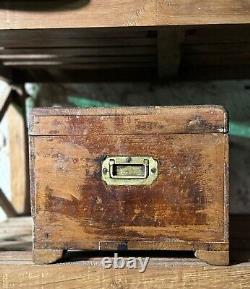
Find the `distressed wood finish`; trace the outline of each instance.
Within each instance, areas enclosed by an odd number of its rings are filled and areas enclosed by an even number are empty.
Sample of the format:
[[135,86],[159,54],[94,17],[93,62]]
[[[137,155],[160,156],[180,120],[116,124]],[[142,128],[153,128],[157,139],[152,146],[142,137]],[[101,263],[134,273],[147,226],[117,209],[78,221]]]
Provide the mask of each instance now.
[[231,288],[236,289],[249,289],[250,277],[250,262],[224,267],[209,266],[197,260],[191,259],[163,258],[151,258],[146,272],[142,274],[138,272],[138,269],[124,269],[120,270],[110,269],[104,269],[101,265],[101,259],[97,258],[78,262],[38,266],[32,264],[30,252],[8,252],[9,255],[0,253],[0,287],[8,289],[19,289],[23,288],[28,289],[52,289],[56,288],[65,289],[83,288],[90,289],[98,289],[123,288],[125,289],[136,288],[153,289],[151,288],[166,289],[171,289],[175,288],[182,289],[191,289],[195,288],[212,289],[216,288],[225,289]]
[[[6,252],[0,252],[0,288],[9,289],[17,289],[21,288],[30,289],[49,289],[58,288],[62,289],[85,288],[89,289],[98,288],[142,288],[146,289],[159,288],[167,288],[171,289],[175,288],[188,289],[198,288],[209,289],[215,288],[226,289],[230,288],[239,289],[248,289],[250,281],[250,236],[249,232],[250,220],[250,215],[231,215],[230,219],[231,259],[233,265],[225,267],[217,267],[206,264],[198,259],[191,258],[179,258],[174,254],[159,254],[159,252],[138,252],[132,256],[151,257],[147,269],[143,274],[138,272],[138,269],[119,269],[115,270],[111,269],[107,270],[102,267],[101,258],[108,255],[113,257],[113,253],[94,252],[94,254],[89,252],[68,252],[69,256],[65,258],[63,263],[59,264],[45,265],[34,265],[32,261],[31,244],[31,218],[11,218],[0,224],[0,248]],[[123,252],[123,256],[131,256],[133,254]],[[71,262],[64,262],[69,259]]]
[[56,135],[60,136],[73,135],[88,135],[92,130],[94,135],[130,135],[171,134],[220,133],[227,132],[227,115],[223,109],[219,106],[181,106],[177,107],[140,107],[120,108],[106,109],[108,108],[96,109],[59,109],[55,108],[51,109],[35,109],[31,114],[31,118],[29,130],[29,134],[36,136]]
[[[9,135],[8,133],[9,142],[10,158],[11,190],[12,192],[11,201],[15,209],[18,214],[30,214],[30,203],[29,194],[27,189],[29,185],[28,184],[28,142],[26,125],[25,120],[25,111],[19,106],[17,104],[11,103],[6,113]],[[25,107],[25,100],[22,100],[23,107]]]
[[[166,250],[202,250],[196,254],[211,263],[220,264],[228,264],[228,206],[227,177],[228,155],[227,118],[225,111],[219,106],[199,106],[197,107],[167,107],[99,109],[35,109],[31,115],[30,130],[31,187],[34,224],[34,260],[38,263],[45,262],[45,256],[52,250],[56,250],[55,259],[66,249],[93,249],[110,250],[115,249]],[[159,173],[157,180],[148,186],[109,186],[101,180],[101,164],[105,157],[114,155],[129,156],[150,156],[158,161]],[[214,254],[205,254],[201,252],[212,250]],[[51,257],[47,262],[52,262]]]
[[242,0],[174,0],[170,1],[148,0],[107,0],[104,2],[101,0],[81,0],[69,1],[65,0],[57,1],[45,1],[27,2],[6,0],[1,2],[0,7],[0,25],[1,29],[26,29],[49,28],[75,28],[80,27],[84,28],[99,27],[117,27],[140,26],[184,25],[211,24],[237,24],[250,22],[250,5],[248,1]]

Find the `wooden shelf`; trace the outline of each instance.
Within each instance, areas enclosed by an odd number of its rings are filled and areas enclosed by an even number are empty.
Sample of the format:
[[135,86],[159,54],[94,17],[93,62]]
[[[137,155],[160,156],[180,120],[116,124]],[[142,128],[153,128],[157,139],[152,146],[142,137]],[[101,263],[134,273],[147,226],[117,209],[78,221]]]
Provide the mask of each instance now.
[[[56,264],[39,266],[32,263],[31,242],[31,218],[12,218],[0,225],[0,251],[0,288],[10,289],[11,288],[23,288],[27,289],[32,288],[47,289],[58,288],[62,289],[67,288],[89,288],[93,289],[98,288],[201,288],[218,288],[222,289],[235,288],[249,288],[250,280],[250,236],[249,232],[250,222],[250,216],[237,216],[233,215],[230,220],[231,250],[231,266],[224,267],[208,265],[194,258],[170,257],[166,257],[167,253],[160,256],[156,253],[152,254],[148,267],[145,273],[139,273],[137,269],[104,269],[101,265],[101,257],[100,253],[96,252],[94,254],[74,252],[60,263]],[[141,253],[146,256],[145,252]]]
[[222,0],[205,0],[201,1],[185,0],[160,1],[156,0],[140,0],[136,1],[132,0],[79,0],[69,1],[65,0],[57,1],[24,1],[1,1],[0,8],[0,25],[1,29],[26,29],[49,28],[81,28],[104,27],[152,26],[171,25],[186,25],[209,24],[229,24],[250,23],[250,2],[243,0],[232,0],[228,1]]
[[[245,0],[205,0],[201,1],[187,0],[160,1],[156,0],[77,0],[39,1],[0,1],[0,66],[1,74],[17,83],[30,82],[42,82],[59,81],[66,82],[107,81],[143,81],[160,79],[177,78],[182,80],[199,79],[219,79],[248,78],[250,74],[249,61],[249,42],[250,2]],[[202,40],[202,43],[188,43],[194,39]],[[211,31],[206,31],[208,26]],[[199,29],[197,34],[194,30]]]
[[250,74],[250,25],[212,25],[206,26],[192,27],[188,26],[159,28],[155,27],[84,29],[44,29],[0,30],[0,41],[2,48],[0,52],[0,69],[7,78],[11,78],[13,83],[36,82],[49,82],[128,81],[154,81],[158,79],[166,79],[193,80],[249,78]]

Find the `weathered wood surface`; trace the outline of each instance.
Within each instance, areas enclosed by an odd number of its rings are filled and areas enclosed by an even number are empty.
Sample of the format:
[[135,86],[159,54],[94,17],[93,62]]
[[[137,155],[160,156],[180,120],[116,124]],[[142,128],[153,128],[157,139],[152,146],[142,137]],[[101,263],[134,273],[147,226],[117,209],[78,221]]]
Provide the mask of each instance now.
[[[32,247],[32,226],[33,222],[31,217],[18,217],[16,218],[10,218],[0,224],[0,251],[31,251]],[[245,262],[250,261],[250,236],[249,232],[250,222],[250,215],[230,215],[230,235],[229,233],[230,241],[230,254],[231,262],[234,263]],[[19,257],[7,252],[8,253],[1,253],[1,262],[2,261],[9,259],[6,256],[10,256],[12,260],[17,261]],[[86,254],[93,257],[97,254],[92,252]],[[31,261],[31,256],[29,255],[28,259]],[[162,256],[164,256],[164,252],[161,252]],[[6,257],[5,259],[2,256]],[[23,241],[25,238],[25,242]]]
[[15,209],[11,203],[5,195],[1,188],[0,189],[0,206],[5,213],[8,217],[13,217],[17,215],[17,213]]
[[[125,242],[128,249],[217,250],[228,251],[228,199],[227,176],[228,154],[227,119],[225,111],[219,106],[201,106],[199,107],[166,107],[98,109],[79,110],[75,109],[37,109],[33,111],[30,129],[30,145],[31,173],[35,242],[35,256],[44,256],[48,254],[47,249],[103,249],[118,248]],[[159,176],[151,186],[109,186],[101,180],[101,164],[105,157],[114,155],[131,156],[145,155],[153,157],[159,164]],[[42,249],[46,250],[41,254]]]
[[11,202],[15,209],[18,214],[28,214],[30,211],[30,205],[28,189],[28,157],[27,144],[28,140],[27,137],[27,129],[25,119],[25,113],[24,109],[25,105],[25,101],[23,97],[22,103],[23,107],[16,105],[18,104],[11,103],[8,108],[6,114],[8,129],[8,142],[10,154],[10,164],[11,186]]
[[156,27],[112,28],[80,29],[42,29],[2,30],[0,34],[0,43],[3,48],[0,50],[1,66],[6,69],[17,69],[18,73],[12,74],[16,81],[40,82],[53,81],[70,82],[101,81],[138,80],[150,80],[157,79],[157,76],[164,77],[177,77],[183,79],[249,78],[250,72],[250,56],[249,52],[250,42],[250,25],[211,25],[193,27],[185,26],[160,28]]
[[[37,247],[68,248],[99,248],[99,241],[121,241],[126,240],[163,241],[170,237],[181,240],[212,242],[226,242],[224,227],[224,165],[226,157],[225,149],[227,138],[223,135],[197,135],[188,136],[176,135],[172,137],[159,136],[152,138],[152,136],[96,136],[78,137],[74,136],[54,137],[36,137],[32,142],[32,153],[34,157],[34,169],[35,179],[32,180],[36,189],[35,194],[35,240]],[[144,155],[152,155],[161,162],[158,181],[150,186],[141,188],[136,187],[109,187],[102,182],[100,173],[101,163],[100,159],[107,155],[139,155],[143,150]],[[143,246],[143,241],[138,244]],[[139,144],[135,148],[134,143]],[[182,179],[183,174],[187,175]]]
[[60,109],[55,108],[49,109],[34,109],[31,115],[31,119],[29,129],[29,135],[46,135],[88,135],[92,130],[96,134],[112,135],[143,134],[175,134],[179,133],[183,134],[202,133],[225,133],[228,131],[227,114],[223,108],[215,105],[216,106],[188,106],[166,107],[141,107],[119,108],[108,109],[104,108],[100,109]]
[[[0,29],[23,29],[52,28],[67,28],[88,27],[116,27],[139,26],[183,25],[208,24],[215,24],[250,23],[250,2],[242,0],[205,0],[201,1],[185,0],[160,1],[156,0],[108,0],[104,2],[101,0],[89,0],[61,1],[44,1],[28,2],[6,0],[1,2],[0,7]],[[47,19],[43,22],[41,19]]]
[[[5,222],[1,223],[0,224],[0,251],[20,251],[31,250],[32,246],[32,221],[31,217],[18,217],[16,218],[8,218]],[[14,259],[15,258],[15,254],[13,254]]]
[[25,99],[22,95],[22,90],[9,84],[3,80],[1,81],[0,102],[0,122],[4,116],[5,117],[8,134],[7,139],[7,146],[9,151],[11,152],[9,158],[10,163],[11,187],[11,197],[10,202],[2,193],[0,197],[2,206],[6,212],[7,216],[14,216],[18,214],[30,213],[29,197],[27,193],[28,182],[27,171],[28,164],[27,149],[27,130],[24,118],[25,113],[23,109],[25,106]]
[[148,288],[184,288],[217,288],[226,289],[230,288],[237,289],[248,289],[250,281],[250,263],[245,263],[228,267],[217,267],[206,265],[202,262],[191,259],[182,260],[174,259],[156,258],[151,260],[145,273],[139,273],[137,269],[125,269],[119,270],[102,268],[100,259],[93,259],[86,261],[80,261],[73,263],[42,266],[32,265],[30,252],[20,254],[14,252],[8,256],[0,256],[0,286],[4,289],[16,289],[20,288],[31,289],[47,289],[58,288],[62,289],[77,288],[85,288],[89,289],[100,288]]
[[206,265],[198,261],[185,259],[180,260],[176,259],[151,259],[148,267],[145,273],[139,273],[137,269],[106,269],[102,268],[100,259],[86,261],[73,263],[42,266],[32,265],[30,259],[31,253],[21,254],[13,253],[20,261],[0,261],[0,286],[4,289],[17,289],[21,288],[30,289],[48,289],[57,288],[64,289],[82,288],[91,289],[104,288],[102,289],[119,288],[129,289],[136,288],[146,288],[150,289],[155,288],[178,288],[182,289],[193,288],[213,289],[215,288],[226,289],[230,288],[237,289],[248,289],[250,281],[250,263],[245,263],[228,267],[218,267]]
[[[146,272],[142,274],[135,270],[121,269],[123,270],[105,269],[101,266],[101,256],[95,253],[71,253],[71,256],[64,260],[68,263],[40,266],[32,264],[31,241],[26,248],[30,251],[13,251],[0,252],[0,288],[7,289],[16,289],[23,288],[27,289],[78,288],[124,288],[128,289],[133,288],[146,288],[150,289],[155,288],[197,288],[212,289],[219,288],[226,289],[230,288],[237,289],[248,289],[250,282],[250,237],[249,232],[250,220],[250,216],[237,216],[233,215],[230,219],[230,227],[231,261],[234,265],[222,267],[208,265],[197,259],[189,258],[183,258],[182,254],[177,258],[176,256],[168,257],[163,253],[157,256],[149,254],[151,258]],[[3,232],[9,230],[10,235],[5,235],[5,239],[16,236],[17,240],[26,237],[31,239],[31,218],[17,218],[11,219],[4,223],[0,224],[0,235],[3,236]],[[148,254],[144,252],[136,256],[147,256]],[[15,250],[22,249],[18,243]],[[13,250],[14,250],[13,241],[10,240],[6,242],[12,243]],[[1,251],[3,242],[1,239],[0,243]]]

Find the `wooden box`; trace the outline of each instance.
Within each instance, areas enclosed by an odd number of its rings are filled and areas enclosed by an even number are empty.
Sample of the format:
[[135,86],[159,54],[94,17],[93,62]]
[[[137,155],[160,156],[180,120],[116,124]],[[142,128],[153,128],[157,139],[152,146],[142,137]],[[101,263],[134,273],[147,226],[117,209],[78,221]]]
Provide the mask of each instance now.
[[60,258],[65,250],[75,249],[84,250],[181,250],[194,251],[197,257],[209,263],[219,265],[227,265],[229,261],[228,250],[228,124],[226,111],[218,106],[187,106],[185,107],[138,107],[103,109],[34,109],[31,114],[29,131],[30,141],[30,160],[32,211],[34,222],[34,246],[33,255],[35,263],[51,263]]

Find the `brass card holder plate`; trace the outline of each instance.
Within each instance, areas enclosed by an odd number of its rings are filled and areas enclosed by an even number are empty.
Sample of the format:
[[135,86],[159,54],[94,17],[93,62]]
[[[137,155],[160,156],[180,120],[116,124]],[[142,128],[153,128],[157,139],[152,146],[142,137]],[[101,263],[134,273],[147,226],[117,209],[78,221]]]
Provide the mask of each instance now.
[[107,185],[113,185],[122,186],[131,185],[149,185],[153,183],[156,179],[158,175],[158,162],[151,157],[137,156],[116,156],[114,157],[107,157],[102,163],[102,180],[106,182]]

